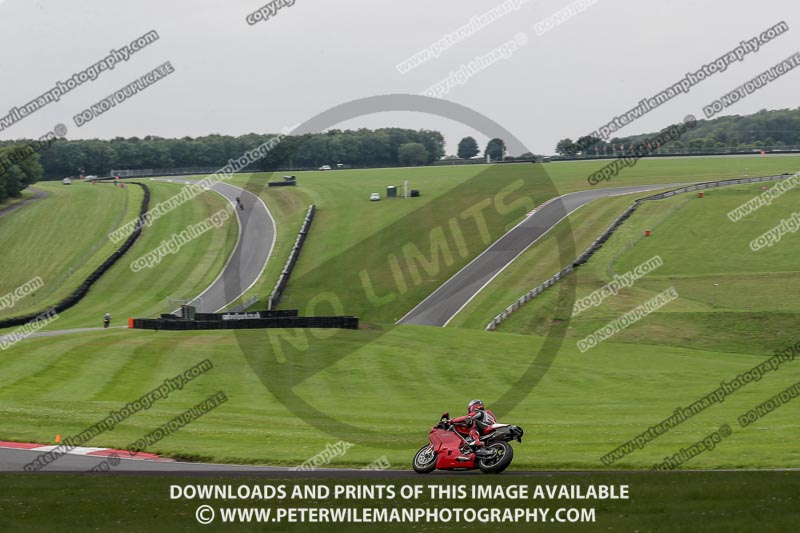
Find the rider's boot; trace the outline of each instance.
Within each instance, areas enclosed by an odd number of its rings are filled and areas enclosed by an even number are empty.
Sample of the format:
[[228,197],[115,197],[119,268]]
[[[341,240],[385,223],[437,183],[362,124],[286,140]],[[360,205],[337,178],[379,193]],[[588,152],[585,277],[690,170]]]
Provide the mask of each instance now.
[[494,454],[492,451],[484,447],[482,442],[478,439],[473,439],[469,438],[467,441],[470,448],[476,455],[477,458],[488,457]]

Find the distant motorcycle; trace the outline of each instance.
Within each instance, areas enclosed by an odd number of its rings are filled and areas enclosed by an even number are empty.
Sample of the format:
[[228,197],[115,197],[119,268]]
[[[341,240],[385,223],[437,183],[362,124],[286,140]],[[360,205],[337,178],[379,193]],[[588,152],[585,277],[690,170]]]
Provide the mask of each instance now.
[[417,473],[426,474],[438,469],[443,470],[468,470],[479,469],[484,473],[500,473],[510,465],[513,459],[513,449],[508,442],[516,440],[520,443],[524,432],[519,426],[504,424],[493,424],[489,433],[480,437],[483,447],[473,451],[467,442],[468,429],[451,424],[448,413],[443,413],[441,419],[431,430],[429,434],[430,443],[419,450],[413,460],[413,468]]

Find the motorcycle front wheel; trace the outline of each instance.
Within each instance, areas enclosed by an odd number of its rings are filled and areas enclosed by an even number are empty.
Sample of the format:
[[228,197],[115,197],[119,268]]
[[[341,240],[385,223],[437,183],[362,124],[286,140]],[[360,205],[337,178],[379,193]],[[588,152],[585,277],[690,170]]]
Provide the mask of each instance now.
[[485,448],[494,450],[495,454],[486,458],[482,458],[478,460],[478,466],[481,472],[488,474],[498,474],[505,470],[511,463],[513,459],[513,448],[507,442],[501,441],[490,444]]
[[416,473],[425,474],[435,471],[437,458],[433,446],[430,444],[422,447],[415,455],[413,462],[413,468]]

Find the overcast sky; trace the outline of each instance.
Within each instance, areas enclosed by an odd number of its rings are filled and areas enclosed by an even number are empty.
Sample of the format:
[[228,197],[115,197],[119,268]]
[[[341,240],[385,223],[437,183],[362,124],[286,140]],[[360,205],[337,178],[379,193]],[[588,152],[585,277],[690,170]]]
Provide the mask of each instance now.
[[[585,9],[539,36],[535,25],[573,2],[561,0],[296,0],[267,19],[250,26],[245,17],[268,2],[257,0],[138,0],[134,2],[87,0],[0,0],[3,87],[0,116],[27,102],[150,30],[156,30],[161,38],[125,61],[1,132],[0,138],[39,137],[59,123],[67,125],[67,138],[105,138],[153,135],[168,137],[275,132],[304,121],[332,107],[357,98],[396,93],[419,94],[471,61],[524,34],[527,40],[510,55],[473,74],[463,85],[452,86],[444,98],[471,108],[495,120],[518,137],[534,153],[552,153],[558,139],[580,137],[709,62],[782,20],[791,30],[717,74],[621,130],[623,135],[655,131],[692,113],[702,118],[702,107],[800,49],[800,4],[795,0],[744,1],[642,0],[585,0]],[[454,153],[460,137],[473,133],[466,125],[415,113],[385,113],[342,124],[341,128],[394,126],[438,129],[446,135],[448,153]],[[724,114],[748,114],[761,110],[800,107],[800,73],[793,71],[726,110]],[[171,62],[176,72],[79,128],[71,117],[166,61]],[[396,69],[399,63],[500,4],[518,7],[404,75]]]

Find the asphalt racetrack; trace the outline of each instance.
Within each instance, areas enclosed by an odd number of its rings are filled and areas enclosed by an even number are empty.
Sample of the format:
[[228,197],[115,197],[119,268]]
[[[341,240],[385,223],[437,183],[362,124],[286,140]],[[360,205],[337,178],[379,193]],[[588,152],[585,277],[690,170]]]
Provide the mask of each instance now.
[[[226,198],[233,206],[237,215],[240,231],[237,243],[223,270],[214,282],[192,301],[198,312],[212,313],[217,312],[232,303],[254,285],[261,275],[268,261],[275,243],[276,229],[275,222],[265,203],[255,195],[243,189],[224,183],[216,183],[209,188]],[[244,209],[237,207],[236,197],[240,199]],[[161,178],[160,181],[179,181]]]
[[[680,183],[585,190],[560,196],[547,204],[513,228],[406,314],[397,324],[414,325],[445,326],[459,312],[490,282],[527,249],[568,215],[589,202],[603,197],[644,192],[689,184]],[[605,228],[598,228],[598,234]]]

